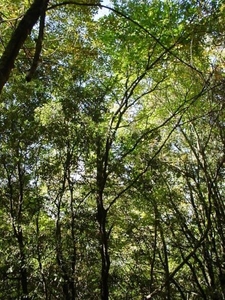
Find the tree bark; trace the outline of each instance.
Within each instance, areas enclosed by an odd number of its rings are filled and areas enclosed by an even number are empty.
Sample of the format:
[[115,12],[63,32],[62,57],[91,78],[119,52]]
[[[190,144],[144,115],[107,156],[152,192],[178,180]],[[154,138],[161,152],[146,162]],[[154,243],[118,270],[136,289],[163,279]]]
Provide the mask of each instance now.
[[15,61],[18,55],[20,50],[31,31],[34,26],[38,20],[42,12],[42,8],[48,4],[49,0],[34,0],[33,4],[29,8],[13,33],[0,60],[0,94],[5,84],[8,80],[11,72],[14,66]]

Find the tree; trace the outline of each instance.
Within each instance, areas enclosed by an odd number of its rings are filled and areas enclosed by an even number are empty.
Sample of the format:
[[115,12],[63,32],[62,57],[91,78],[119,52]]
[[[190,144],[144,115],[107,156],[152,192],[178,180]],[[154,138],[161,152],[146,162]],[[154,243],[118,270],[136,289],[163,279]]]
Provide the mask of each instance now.
[[[1,138],[0,161],[2,167],[0,173],[1,195],[0,212],[2,221],[0,225],[6,234],[1,238],[0,289],[0,298],[37,299],[188,299],[224,299],[224,183],[224,103],[224,62],[222,42],[224,7],[222,2],[208,1],[204,3],[189,1],[114,1],[109,14],[99,19],[95,19],[96,8],[105,6],[96,2],[44,2],[30,19],[32,8],[40,2],[34,1],[30,7],[25,6],[23,17],[19,3],[14,3],[15,16],[5,22],[12,10],[11,5],[4,7],[4,29],[1,64],[2,68],[2,87],[8,79],[13,62],[14,72],[1,94]],[[14,38],[20,38],[15,50],[13,45]],[[10,39],[11,23],[16,29]],[[30,35],[23,31],[25,27],[31,30]],[[13,56],[7,56],[13,48]],[[18,36],[19,27],[23,34]]]

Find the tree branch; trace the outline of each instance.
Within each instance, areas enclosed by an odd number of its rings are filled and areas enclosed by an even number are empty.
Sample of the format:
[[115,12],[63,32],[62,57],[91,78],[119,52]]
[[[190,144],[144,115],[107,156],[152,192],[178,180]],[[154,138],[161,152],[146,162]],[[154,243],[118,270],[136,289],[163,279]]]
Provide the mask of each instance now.
[[44,4],[43,2],[42,12],[41,12],[39,28],[39,33],[38,38],[36,42],[36,47],[34,56],[32,64],[30,69],[26,77],[26,81],[29,82],[30,82],[38,66],[40,58],[40,56],[42,48],[42,44],[44,35],[45,19],[46,11],[48,2],[46,0]]

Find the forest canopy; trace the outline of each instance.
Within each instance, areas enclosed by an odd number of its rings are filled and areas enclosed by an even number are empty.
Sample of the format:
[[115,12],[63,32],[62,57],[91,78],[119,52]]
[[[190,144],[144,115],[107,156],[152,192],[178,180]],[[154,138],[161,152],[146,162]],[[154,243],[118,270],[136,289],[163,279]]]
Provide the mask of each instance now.
[[225,300],[225,294],[225,122],[225,52],[224,48],[225,20],[225,1],[165,0],[112,0],[107,2],[94,0],[67,1],[59,0],[2,0],[0,6],[0,227],[0,299],[81,300],[165,299],[170,300]]

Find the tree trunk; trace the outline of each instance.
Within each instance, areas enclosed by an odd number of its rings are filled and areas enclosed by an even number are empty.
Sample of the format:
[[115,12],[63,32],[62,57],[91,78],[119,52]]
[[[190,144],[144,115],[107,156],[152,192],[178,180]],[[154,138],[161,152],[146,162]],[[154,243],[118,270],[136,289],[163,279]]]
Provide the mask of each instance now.
[[102,142],[100,137],[98,137],[97,142],[97,193],[96,197],[97,207],[97,218],[99,225],[100,236],[101,258],[102,262],[101,271],[101,300],[109,300],[108,282],[110,265],[110,259],[108,251],[108,233],[106,229],[107,213],[106,209],[104,208],[103,197],[103,192],[105,187],[106,179],[106,175],[105,170],[103,166],[104,162],[104,156],[101,150]]
[[108,251],[108,234],[106,230],[106,219],[107,215],[106,211],[102,205],[100,206],[99,204],[98,209],[98,216],[97,216],[99,224],[100,232],[101,253],[102,266],[101,273],[101,300],[108,300],[109,296],[108,285],[109,272],[110,266],[110,259]]
[[28,286],[27,271],[25,259],[24,246],[23,241],[23,237],[22,228],[19,228],[17,235],[17,239],[19,244],[20,252],[20,258],[21,262],[20,269],[21,280],[22,292],[21,300],[25,299],[28,300],[31,298],[28,295]]
[[2,89],[9,78],[11,71],[14,66],[14,64],[19,52],[25,41],[27,37],[38,20],[42,12],[42,8],[47,5],[49,0],[34,0],[33,4],[29,8],[20,22],[18,26],[13,33],[0,60],[0,94]]

